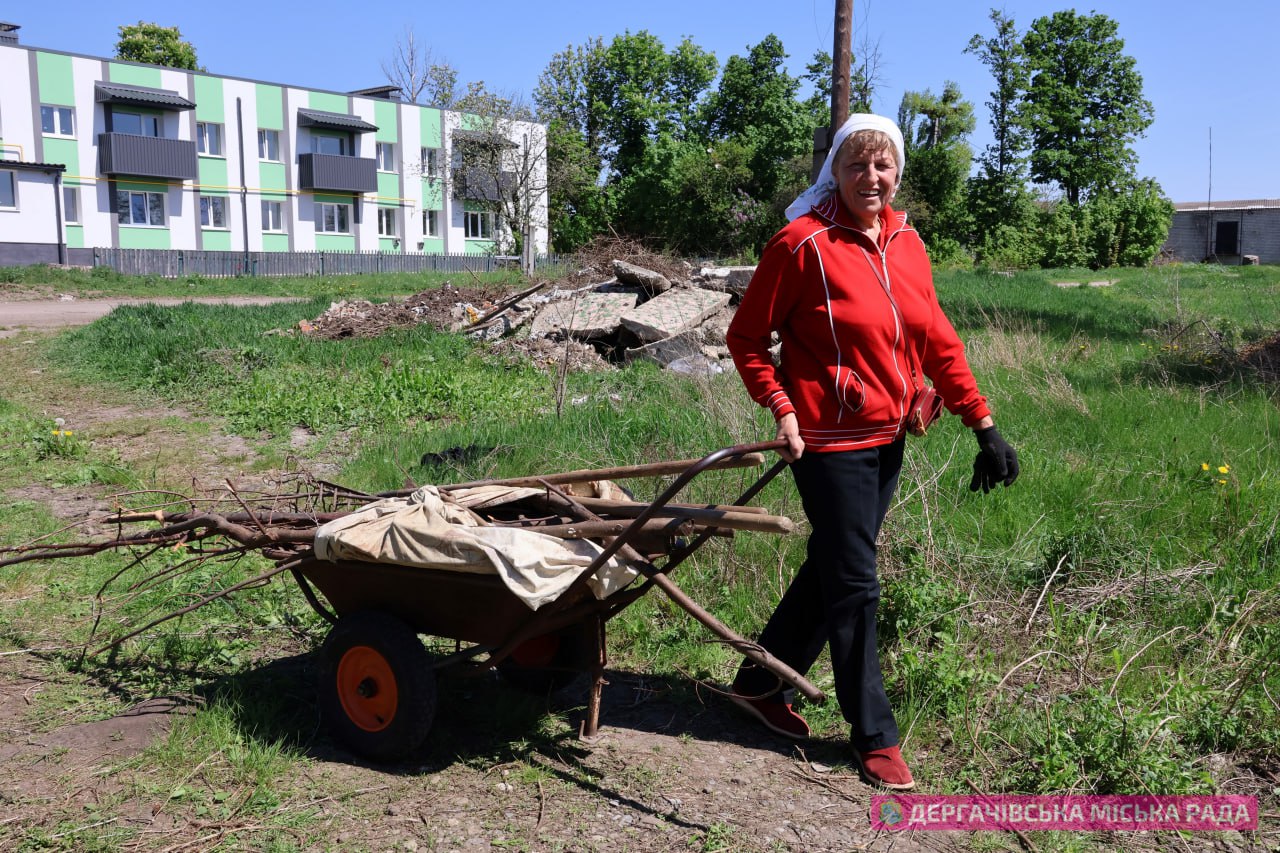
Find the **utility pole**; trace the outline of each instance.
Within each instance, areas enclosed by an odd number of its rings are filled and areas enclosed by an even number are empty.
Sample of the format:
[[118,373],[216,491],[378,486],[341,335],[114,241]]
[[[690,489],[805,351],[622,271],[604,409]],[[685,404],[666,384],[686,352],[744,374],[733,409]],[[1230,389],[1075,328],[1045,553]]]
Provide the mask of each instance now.
[[814,135],[814,150],[811,180],[815,181],[829,150],[835,131],[847,120],[850,96],[851,37],[853,9],[853,0],[836,0],[835,7],[832,79],[831,96],[831,122],[829,127],[816,129]]

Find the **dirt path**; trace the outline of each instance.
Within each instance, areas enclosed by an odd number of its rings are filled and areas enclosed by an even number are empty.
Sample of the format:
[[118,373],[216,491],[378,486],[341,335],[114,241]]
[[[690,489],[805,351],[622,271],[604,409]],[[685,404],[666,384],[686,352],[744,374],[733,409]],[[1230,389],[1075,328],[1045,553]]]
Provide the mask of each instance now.
[[25,300],[0,298],[0,339],[14,336],[24,330],[46,330],[87,324],[104,316],[119,306],[143,304],[176,305],[186,302],[195,302],[203,304],[263,305],[296,300],[284,297],[265,297],[237,296],[233,297],[193,297],[189,298],[167,297],[143,298],[50,299],[42,298]]
[[[295,756],[283,776],[264,781],[280,804],[253,819],[216,807],[215,795],[246,803],[254,789],[183,794],[157,785],[151,753],[196,699],[174,702],[115,695],[109,666],[97,674],[71,674],[42,648],[23,652],[6,642],[0,672],[0,849],[87,849],[90,840],[121,838],[106,849],[154,851],[261,848],[263,825],[279,826],[274,849],[333,850],[817,851],[950,849],[966,839],[941,836],[875,835],[867,822],[872,792],[848,769],[848,745],[834,740],[794,745],[761,732],[731,711],[722,699],[682,678],[657,678],[617,670],[609,672],[599,738],[588,745],[574,735],[587,697],[582,683],[551,697],[525,698],[494,678],[443,681],[437,719],[424,748],[397,767],[371,767],[331,743],[318,720],[310,655],[296,642],[267,646],[263,663],[221,685],[233,695],[286,697],[290,711],[265,731],[246,720],[243,738],[282,743]],[[222,431],[216,421],[109,392],[47,381],[20,341],[0,342],[0,374],[6,376],[5,397],[33,411],[55,413],[73,407],[79,423],[112,444],[123,461],[148,467],[189,464],[195,473],[235,475],[251,467],[260,450]],[[79,516],[95,505],[83,488],[34,483],[0,495],[0,502],[33,501],[48,504],[61,516]],[[228,760],[215,752],[191,770],[182,788],[198,792],[206,771]],[[57,628],[34,632],[56,644]],[[203,419],[200,431],[180,426]]]

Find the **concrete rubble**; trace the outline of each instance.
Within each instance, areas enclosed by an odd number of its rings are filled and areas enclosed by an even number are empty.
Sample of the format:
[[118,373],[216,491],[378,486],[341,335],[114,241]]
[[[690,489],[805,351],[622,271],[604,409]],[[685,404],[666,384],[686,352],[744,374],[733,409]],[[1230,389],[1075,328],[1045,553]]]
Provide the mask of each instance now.
[[[517,294],[501,290],[465,290],[446,285],[397,302],[373,303],[362,301],[339,302],[313,321],[302,321],[295,331],[311,336],[329,338],[364,337],[424,323],[484,340],[497,349],[524,353],[543,366],[560,360],[593,369],[642,360],[691,375],[710,375],[734,369],[725,342],[725,333],[755,267],[703,267],[699,269],[653,257],[657,270],[615,257],[610,264],[599,262],[556,281],[543,282]],[[568,355],[566,348],[595,350],[598,362]]]
[[[613,278],[580,287],[545,290],[514,305],[503,317],[514,315],[506,324],[490,321],[470,330],[465,323],[458,324],[458,331],[489,339],[501,338],[525,351],[536,340],[544,350],[547,342],[568,341],[591,344],[608,363],[649,361],[671,370],[696,375],[710,375],[734,369],[724,340],[727,329],[755,267],[683,267],[683,275],[676,276],[617,259],[612,261]],[[532,322],[515,319],[532,314]]]

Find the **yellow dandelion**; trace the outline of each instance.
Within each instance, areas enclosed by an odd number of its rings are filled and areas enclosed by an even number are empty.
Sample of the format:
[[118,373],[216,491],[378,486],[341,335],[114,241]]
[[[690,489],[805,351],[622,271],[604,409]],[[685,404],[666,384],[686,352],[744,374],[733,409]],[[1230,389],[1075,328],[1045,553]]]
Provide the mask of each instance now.
[[1230,470],[1229,466],[1224,464],[1224,465],[1219,466],[1217,470],[1221,474],[1227,474]]
[[1203,463],[1202,461],[1201,469],[1202,467],[1202,471],[1209,471],[1210,467],[1208,463]]
[[1224,479],[1219,479],[1217,482],[1221,485],[1226,485],[1227,481]]
[[74,434],[72,430],[64,430],[63,435],[67,436],[71,436]]

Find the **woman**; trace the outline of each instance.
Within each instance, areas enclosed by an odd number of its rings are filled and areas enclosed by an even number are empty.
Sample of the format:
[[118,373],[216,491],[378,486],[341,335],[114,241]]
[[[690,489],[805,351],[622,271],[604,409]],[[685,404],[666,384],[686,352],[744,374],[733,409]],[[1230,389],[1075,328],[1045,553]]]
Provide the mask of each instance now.
[[[879,588],[876,572],[876,538],[896,487],[902,461],[908,407],[924,372],[951,411],[975,432],[979,448],[970,489],[988,491],[999,481],[1011,486],[1018,473],[1017,454],[1001,437],[964,356],[963,345],[938,304],[923,242],[903,215],[890,207],[905,165],[902,135],[893,121],[875,114],[853,115],[838,131],[818,181],[786,210],[790,221],[768,244],[726,337],[736,365],[750,396],[772,412],[812,530],[804,562],[758,640],[763,647],[801,673],[808,672],[826,642],[830,644],[837,699],[849,724],[856,763],[867,782],[895,790],[915,786],[898,746],[898,729],[883,686],[877,651],[876,616]],[[734,681],[733,701],[774,732],[798,739],[809,736],[809,728],[768,673],[745,662]],[[780,365],[769,354],[774,331],[782,338]]]

